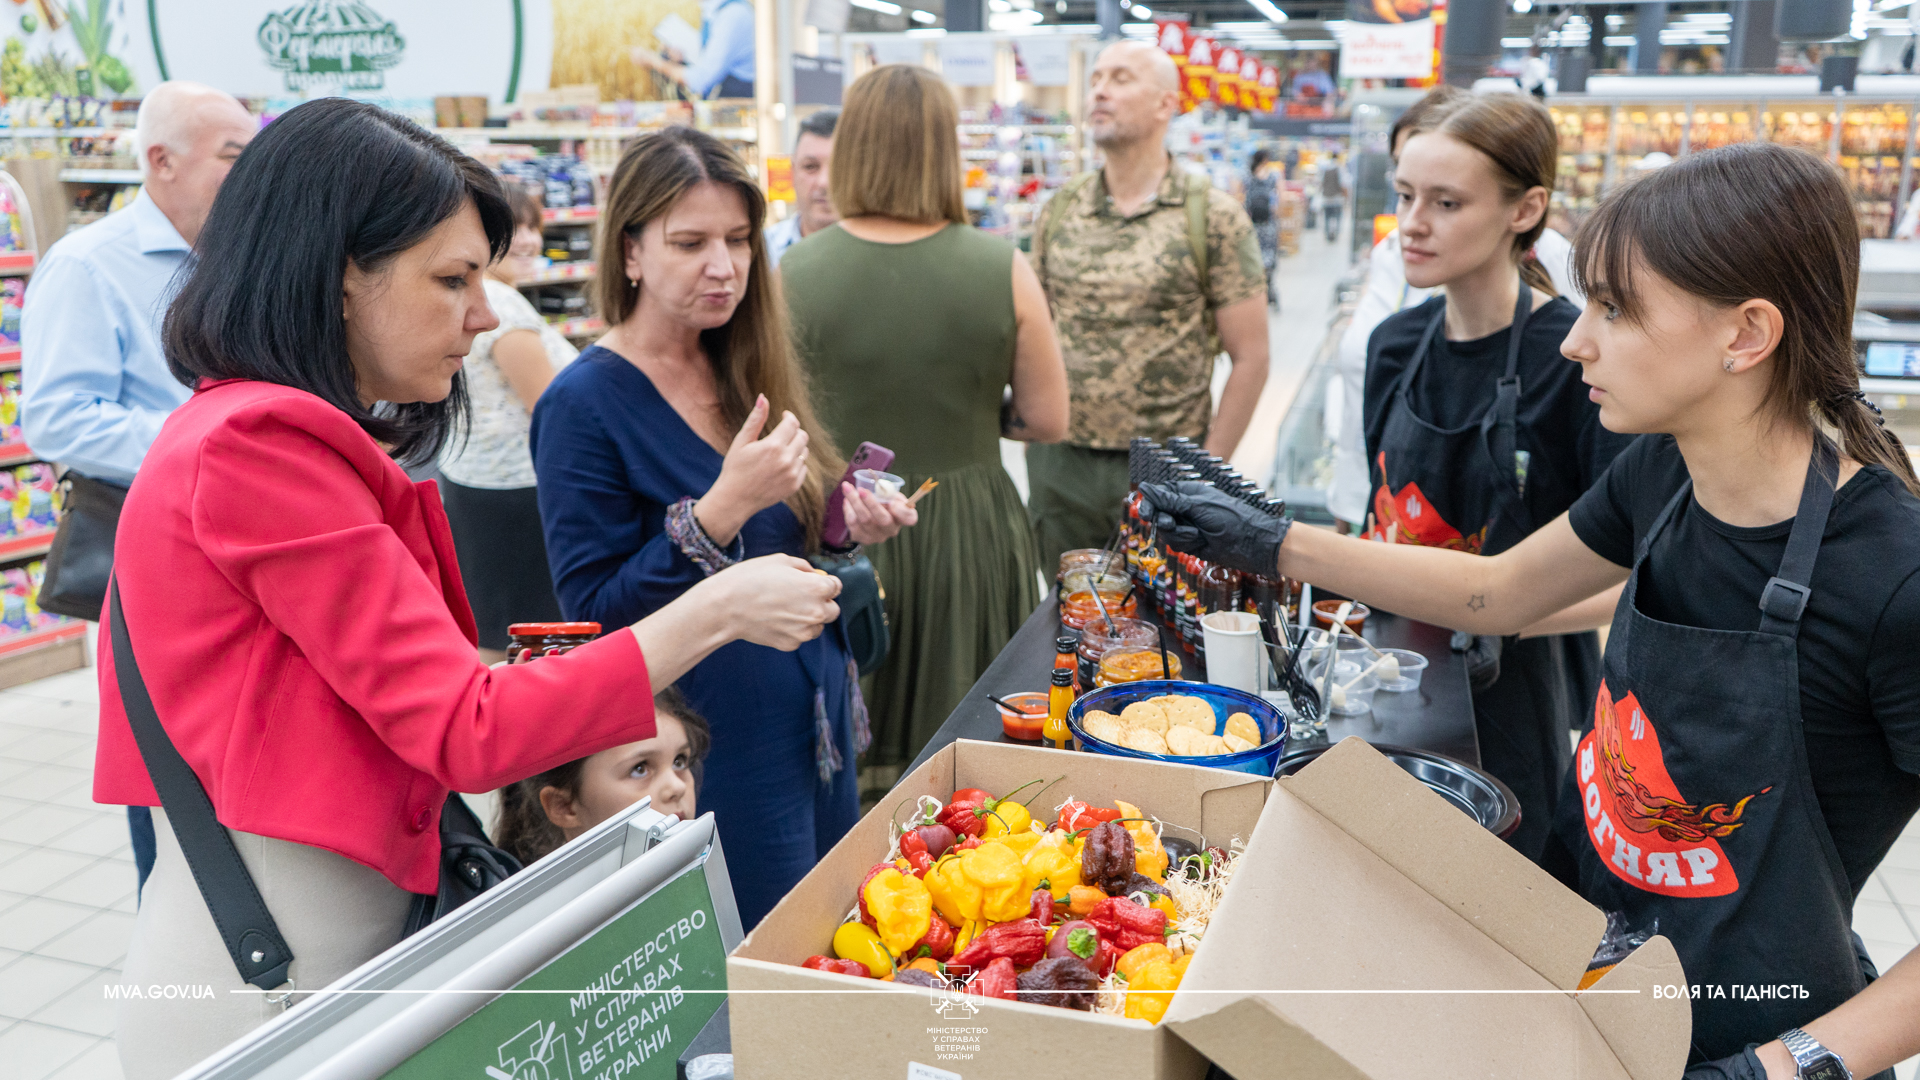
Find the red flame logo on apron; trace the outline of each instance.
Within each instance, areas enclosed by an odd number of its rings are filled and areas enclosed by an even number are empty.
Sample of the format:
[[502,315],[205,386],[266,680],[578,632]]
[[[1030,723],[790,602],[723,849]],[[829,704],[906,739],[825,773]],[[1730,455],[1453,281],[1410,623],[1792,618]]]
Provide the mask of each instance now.
[[[1487,526],[1470,536],[1464,536],[1440,516],[1416,482],[1410,482],[1394,494],[1384,482],[1374,493],[1373,525],[1365,537],[1381,542],[1404,543],[1459,550],[1478,555],[1487,534]],[[1380,452],[1379,461],[1382,477],[1386,472],[1385,454]]]
[[1589,839],[1602,863],[1617,877],[1641,890],[1677,897],[1713,897],[1738,891],[1738,878],[1718,841],[1742,827],[1741,819],[1752,799],[1771,791],[1771,786],[1731,803],[1693,804],[1684,798],[1669,775],[1654,727],[1632,692],[1615,704],[1604,681],[1597,696],[1595,726],[1582,740],[1575,759]]

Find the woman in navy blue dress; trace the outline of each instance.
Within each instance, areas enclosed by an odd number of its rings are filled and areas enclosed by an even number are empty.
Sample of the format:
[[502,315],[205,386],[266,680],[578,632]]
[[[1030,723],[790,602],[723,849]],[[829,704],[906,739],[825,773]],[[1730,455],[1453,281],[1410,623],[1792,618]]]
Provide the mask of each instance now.
[[[802,556],[819,549],[824,508],[844,464],[814,419],[804,381],[793,358],[779,300],[772,292],[763,243],[764,198],[738,159],[717,140],[689,128],[673,128],[630,145],[613,176],[603,214],[603,253],[594,287],[597,305],[613,329],[554,380],[534,411],[531,438],[550,568],[565,616],[620,626],[669,602],[703,578],[741,559],[777,553]],[[725,646],[680,679],[678,687],[714,729],[698,807],[716,815],[743,924],[750,929],[857,820],[856,755],[865,745],[866,719],[850,654],[837,623],[792,654],[740,642]],[[878,543],[918,518],[902,500],[881,501],[841,485],[849,531],[858,543]]]

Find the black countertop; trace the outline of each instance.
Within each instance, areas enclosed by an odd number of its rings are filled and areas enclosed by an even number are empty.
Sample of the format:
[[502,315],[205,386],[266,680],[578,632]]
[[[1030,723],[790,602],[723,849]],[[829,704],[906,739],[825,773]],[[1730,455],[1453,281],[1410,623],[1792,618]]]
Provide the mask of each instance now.
[[[1449,648],[1449,630],[1375,611],[1367,621],[1362,635],[1378,646],[1407,649],[1424,655],[1430,661],[1418,691],[1375,694],[1372,713],[1329,717],[1326,730],[1329,742],[1355,735],[1369,741],[1436,752],[1478,766],[1480,762],[1464,659]],[[991,664],[908,769],[916,768],[939,750],[959,738],[1006,742],[999,711],[986,696],[1046,690],[1054,658],[1054,640],[1059,633],[1057,596],[1049,595]],[[1188,654],[1181,659],[1188,677],[1204,676],[1204,664]],[[1175,643],[1170,633],[1165,637],[1170,647]],[[1139,617],[1152,620],[1144,610]]]

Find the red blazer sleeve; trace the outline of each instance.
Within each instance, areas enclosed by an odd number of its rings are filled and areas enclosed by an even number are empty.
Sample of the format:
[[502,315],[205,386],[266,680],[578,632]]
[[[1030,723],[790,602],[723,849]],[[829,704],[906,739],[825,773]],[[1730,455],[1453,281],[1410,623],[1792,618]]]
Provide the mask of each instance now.
[[483,792],[611,746],[653,737],[652,687],[635,637],[620,630],[564,656],[493,670],[482,663],[420,559],[385,519],[380,489],[393,474],[373,450],[352,420],[329,405],[278,400],[236,413],[202,443],[191,509],[192,528],[204,552],[235,588],[258,604],[265,620],[294,643],[326,687],[364,720],[394,755],[455,791]]

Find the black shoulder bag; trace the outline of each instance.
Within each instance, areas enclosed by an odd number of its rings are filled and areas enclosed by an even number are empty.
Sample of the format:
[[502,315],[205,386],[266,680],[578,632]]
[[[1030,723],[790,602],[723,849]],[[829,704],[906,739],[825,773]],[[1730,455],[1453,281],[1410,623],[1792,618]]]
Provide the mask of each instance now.
[[45,574],[38,597],[39,608],[52,613],[97,622],[101,615],[113,562],[115,535],[120,514],[129,486],[93,478],[68,470],[62,478],[63,508],[45,566]]
[[[295,988],[289,971],[294,957],[225,827],[219,823],[205,789],[164,730],[136,662],[117,587],[116,580],[109,583],[112,613],[111,634],[117,682],[132,732],[172,828],[221,937],[243,981],[267,991],[285,986],[289,997]],[[436,895],[416,894],[403,932],[408,936],[499,883],[523,867],[511,854],[490,844],[476,817],[457,794],[449,794],[439,819],[442,848],[439,889]]]

